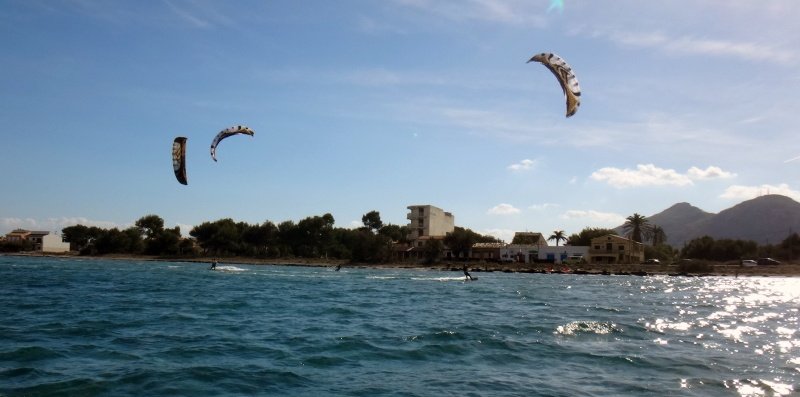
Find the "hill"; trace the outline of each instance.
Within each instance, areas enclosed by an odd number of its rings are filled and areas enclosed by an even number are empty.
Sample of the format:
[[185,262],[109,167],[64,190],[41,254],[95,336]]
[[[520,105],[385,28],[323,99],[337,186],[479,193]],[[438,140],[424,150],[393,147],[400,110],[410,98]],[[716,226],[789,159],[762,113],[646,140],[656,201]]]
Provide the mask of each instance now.
[[[694,230],[702,223],[715,216],[715,214],[704,211],[687,203],[678,203],[659,213],[647,218],[651,224],[659,226],[663,228],[667,236],[667,243],[675,247],[683,246],[685,236],[690,235],[694,235]],[[686,242],[692,238],[685,240]]]
[[[717,239],[732,239],[753,240],[760,244],[778,244],[794,231],[800,233],[800,203],[788,197],[780,195],[767,195],[748,200],[715,214],[704,211],[687,203],[678,203],[661,212],[648,217],[651,224],[661,226],[667,235],[667,243],[678,249],[687,241],[707,235]],[[615,229],[621,232],[622,226]]]

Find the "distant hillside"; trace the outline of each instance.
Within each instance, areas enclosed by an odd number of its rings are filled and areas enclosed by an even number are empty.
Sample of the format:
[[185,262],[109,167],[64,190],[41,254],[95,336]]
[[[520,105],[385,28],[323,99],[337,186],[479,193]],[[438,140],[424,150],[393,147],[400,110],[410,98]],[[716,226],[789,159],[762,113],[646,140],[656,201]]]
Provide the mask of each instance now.
[[[684,236],[690,235],[694,235],[693,231],[700,224],[716,216],[712,213],[706,212],[687,203],[678,203],[659,213],[648,217],[651,224],[659,226],[663,228],[667,236],[667,243],[675,247],[683,246]],[[691,240],[687,238],[685,241]]]
[[[687,241],[707,235],[717,239],[729,238],[734,239],[752,240],[762,244],[778,244],[792,232],[800,232],[800,203],[788,197],[779,195],[765,195],[736,205],[717,214],[709,213],[687,203],[678,203],[659,213],[648,217],[651,224],[661,226],[667,235],[667,243],[678,249]],[[615,229],[621,232],[622,226]]]
[[746,201],[723,211],[703,222],[694,232],[694,236],[710,235],[715,238],[727,238],[753,240],[761,244],[776,244],[782,242],[791,232],[800,232],[800,204],[789,197],[778,195],[768,195]]

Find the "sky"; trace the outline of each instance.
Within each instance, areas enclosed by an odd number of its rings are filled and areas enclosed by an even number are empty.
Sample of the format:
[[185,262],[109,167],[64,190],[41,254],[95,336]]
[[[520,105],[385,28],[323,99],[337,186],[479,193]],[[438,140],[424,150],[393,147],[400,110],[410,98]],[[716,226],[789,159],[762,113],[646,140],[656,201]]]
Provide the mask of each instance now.
[[[434,205],[454,214],[456,225],[509,241],[515,231],[579,233],[585,227],[616,227],[634,213],[650,216],[682,201],[713,213],[764,194],[783,194],[800,201],[800,136],[797,132],[800,104],[800,2],[789,0],[710,0],[657,2],[633,0],[323,0],[229,1],[197,0],[107,1],[73,0],[0,0],[0,133],[4,149],[1,157],[0,234],[18,228],[55,231],[75,224],[126,228],[148,213],[161,216],[168,227],[180,226],[184,234],[199,223],[227,218],[250,223],[279,222],[332,213],[337,227],[355,227],[367,211],[378,210],[384,223],[406,224],[407,205]],[[526,63],[535,53],[555,52],[572,66],[582,89],[582,103],[576,115],[566,119],[564,95],[554,76],[538,62]],[[172,169],[171,146],[175,136],[187,136],[187,186],[177,183]],[[209,143],[220,130],[239,124],[253,128],[255,136],[233,136],[219,144],[216,163],[209,157]]]

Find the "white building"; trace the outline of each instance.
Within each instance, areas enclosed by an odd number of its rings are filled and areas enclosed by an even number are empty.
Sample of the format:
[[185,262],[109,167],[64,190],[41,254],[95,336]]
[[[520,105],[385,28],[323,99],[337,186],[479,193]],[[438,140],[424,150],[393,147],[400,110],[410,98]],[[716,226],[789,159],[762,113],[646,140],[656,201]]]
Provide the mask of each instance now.
[[410,222],[408,226],[410,231],[409,238],[415,242],[415,246],[422,246],[424,240],[430,239],[443,238],[449,233],[454,232],[454,216],[450,213],[431,205],[414,205],[406,207],[410,210],[406,217]]
[[68,252],[70,249],[70,244],[63,241],[63,236],[52,234],[48,231],[30,231],[22,229],[16,229],[9,233],[5,237],[6,241],[21,243],[25,241],[30,242],[30,247],[33,251],[50,252]]
[[572,258],[576,258],[580,257],[585,261],[589,262],[589,246],[571,246],[567,245],[565,246],[551,246],[541,247],[538,253],[538,260],[543,261],[552,262],[556,264],[560,264],[566,262]]
[[53,234],[46,234],[41,239],[41,251],[55,253],[66,252],[70,251],[70,243],[64,242],[62,236]]

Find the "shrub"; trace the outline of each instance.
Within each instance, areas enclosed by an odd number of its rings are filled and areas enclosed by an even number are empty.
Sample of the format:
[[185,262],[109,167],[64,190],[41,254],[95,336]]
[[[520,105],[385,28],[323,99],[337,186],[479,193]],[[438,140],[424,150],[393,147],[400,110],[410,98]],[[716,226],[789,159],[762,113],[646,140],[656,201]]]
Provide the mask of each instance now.
[[693,261],[684,260],[679,263],[677,267],[677,271],[681,273],[712,273],[714,270],[714,266],[704,261]]

